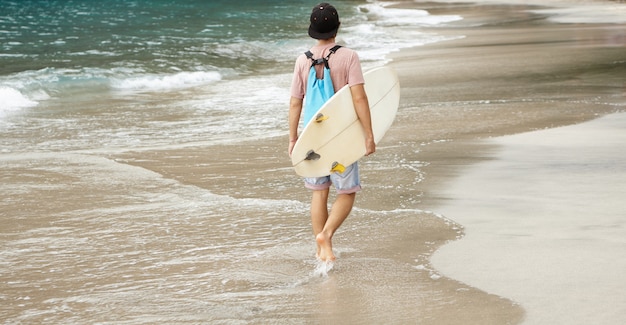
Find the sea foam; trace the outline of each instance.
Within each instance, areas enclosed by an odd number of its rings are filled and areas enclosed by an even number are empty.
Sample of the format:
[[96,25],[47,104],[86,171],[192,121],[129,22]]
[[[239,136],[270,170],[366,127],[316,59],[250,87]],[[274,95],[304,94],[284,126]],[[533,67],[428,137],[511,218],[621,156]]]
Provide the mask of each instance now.
[[200,85],[215,82],[221,80],[222,76],[219,72],[211,71],[198,71],[196,72],[181,72],[171,75],[149,75],[129,78],[127,79],[119,79],[112,81],[112,87],[116,89],[127,90],[157,90],[178,89]]
[[462,20],[462,17],[458,15],[431,15],[428,11],[419,9],[411,9],[389,8],[386,5],[378,3],[362,5],[359,9],[369,17],[377,20],[380,24],[390,26],[437,25],[455,21]]
[[3,98],[0,102],[0,118],[8,112],[18,110],[23,108],[34,107],[39,103],[30,99],[19,91],[13,88],[8,87],[4,86],[0,86],[0,98]]
[[357,7],[362,16],[361,20],[357,20],[342,28],[343,32],[339,34],[340,42],[344,42],[357,51],[362,61],[371,61],[378,62],[388,54],[401,49],[437,42],[458,37],[437,35],[432,33],[425,33],[420,30],[419,26],[435,26],[463,19],[459,15],[431,15],[428,11],[417,9],[409,9],[389,8],[386,4],[376,3],[371,3]]

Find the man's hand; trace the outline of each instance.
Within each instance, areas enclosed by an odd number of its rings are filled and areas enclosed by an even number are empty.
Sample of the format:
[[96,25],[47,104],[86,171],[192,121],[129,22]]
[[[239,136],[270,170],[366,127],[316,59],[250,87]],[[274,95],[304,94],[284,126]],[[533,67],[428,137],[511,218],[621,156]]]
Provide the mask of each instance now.
[[368,156],[376,152],[376,145],[373,138],[368,138],[365,140],[365,144],[366,150],[365,156]]
[[290,140],[288,148],[288,153],[290,158],[292,156],[292,152],[297,140]]

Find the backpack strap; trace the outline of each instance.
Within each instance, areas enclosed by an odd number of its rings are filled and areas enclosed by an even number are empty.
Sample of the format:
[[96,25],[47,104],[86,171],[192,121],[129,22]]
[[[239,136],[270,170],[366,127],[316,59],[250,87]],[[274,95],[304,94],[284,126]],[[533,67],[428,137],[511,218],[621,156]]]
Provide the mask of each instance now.
[[328,57],[329,58],[331,54],[335,53],[338,49],[342,47],[341,45],[336,45],[330,49],[329,52],[328,56],[326,58],[328,61]]
[[327,69],[328,67],[329,69],[328,61],[331,55],[335,53],[340,47],[341,49],[341,45],[336,45],[329,50],[329,54],[324,58],[313,59],[313,53],[310,51],[305,52],[305,54],[312,62],[311,67],[318,65],[323,63]]

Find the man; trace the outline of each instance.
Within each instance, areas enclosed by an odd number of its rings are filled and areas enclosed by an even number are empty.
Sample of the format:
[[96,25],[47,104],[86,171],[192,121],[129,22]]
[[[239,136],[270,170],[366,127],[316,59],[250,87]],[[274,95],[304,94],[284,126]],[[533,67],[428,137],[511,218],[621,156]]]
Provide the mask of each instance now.
[[[334,234],[348,216],[353,206],[357,192],[361,190],[358,166],[356,162],[346,168],[345,172],[332,174],[324,177],[314,178],[305,178],[305,187],[313,191],[310,211],[313,231],[317,244],[316,257],[325,262],[330,262],[336,259],[332,249],[332,238]],[[355,51],[345,47],[341,47],[329,57],[328,64],[333,87],[335,92],[348,84],[353,100],[355,111],[365,132],[366,156],[375,152],[376,147],[372,130],[369,104],[364,88],[364,80],[359,58]],[[317,40],[317,44],[310,49],[314,58],[325,58],[336,44],[335,40],[340,23],[337,11],[333,6],[327,3],[321,3],[313,8],[310,18],[309,36]],[[292,85],[289,114],[289,152],[290,156],[298,137],[298,126],[303,107],[303,103],[307,86],[307,79],[311,65],[311,60],[303,53],[296,60]],[[330,184],[335,186],[337,193],[337,197],[329,213],[327,208]],[[323,79],[324,64],[315,67],[318,79]]]

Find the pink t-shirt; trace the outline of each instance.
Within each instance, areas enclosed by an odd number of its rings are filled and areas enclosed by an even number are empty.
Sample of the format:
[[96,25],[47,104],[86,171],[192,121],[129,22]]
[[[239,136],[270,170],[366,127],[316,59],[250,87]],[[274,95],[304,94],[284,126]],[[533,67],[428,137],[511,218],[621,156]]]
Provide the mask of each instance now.
[[[335,92],[347,85],[352,86],[360,84],[364,84],[364,80],[359,57],[355,51],[345,47],[340,47],[335,53],[331,55],[328,62],[332,81]],[[296,60],[291,88],[291,96],[296,98],[303,99],[305,95],[306,86],[311,64],[311,60],[303,53]],[[315,59],[327,56],[331,48],[337,44],[333,43],[322,46],[315,46],[310,49]],[[323,65],[316,65],[317,78],[323,78]]]

